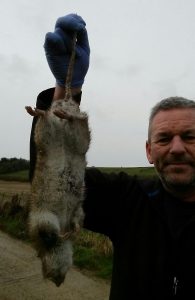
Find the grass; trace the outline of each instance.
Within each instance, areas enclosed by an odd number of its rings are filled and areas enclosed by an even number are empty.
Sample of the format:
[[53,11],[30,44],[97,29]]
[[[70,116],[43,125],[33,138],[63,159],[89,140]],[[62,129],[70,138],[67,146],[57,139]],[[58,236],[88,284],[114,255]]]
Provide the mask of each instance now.
[[94,274],[95,275],[104,279],[109,279],[111,278],[112,268],[112,255],[104,255],[100,253],[98,253],[95,249],[75,244],[74,247],[74,264],[81,269],[86,269],[93,272]]
[[28,180],[28,170],[24,170],[15,172],[11,173],[8,173],[0,174],[0,180],[14,181],[27,182]]
[[1,215],[0,218],[0,229],[8,233],[12,236],[19,239],[25,240],[29,239],[27,237],[27,233],[25,229],[25,222],[26,222],[23,217],[19,214],[17,214],[13,217],[14,216],[5,216]]
[[120,172],[124,172],[131,176],[136,175],[141,177],[156,176],[156,173],[154,167],[123,167],[119,168],[99,167],[100,170],[104,172],[110,173],[113,172],[117,173]]
[[74,243],[74,262],[76,266],[82,269],[86,269],[93,272],[95,275],[104,279],[110,279],[112,271],[112,255],[113,253],[112,244],[108,237],[98,233],[95,233],[85,229],[82,229],[80,233],[76,237]]
[[[109,173],[114,172],[118,173],[120,172],[124,172],[128,174],[129,175],[136,175],[141,177],[156,176],[155,170],[154,167],[98,167],[101,171]],[[24,171],[20,171],[12,173],[8,173],[0,174],[0,180],[15,181],[26,182],[30,179],[29,178],[28,170],[22,170]]]

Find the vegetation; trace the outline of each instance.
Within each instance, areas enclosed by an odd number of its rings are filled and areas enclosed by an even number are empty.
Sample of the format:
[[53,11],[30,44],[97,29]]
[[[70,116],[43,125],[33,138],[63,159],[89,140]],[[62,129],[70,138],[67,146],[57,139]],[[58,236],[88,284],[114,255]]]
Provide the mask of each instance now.
[[113,253],[112,244],[108,237],[101,234],[96,233],[83,229],[76,237],[74,243],[74,261],[75,265],[82,269],[86,269],[92,271],[95,275],[105,279],[110,279],[112,271],[112,255]]
[[104,279],[111,279],[112,269],[112,255],[105,255],[98,253],[95,249],[82,246],[82,245],[75,244],[74,247],[74,264],[78,267],[83,270],[88,270],[92,272],[96,276],[100,277]]
[[8,233],[14,237],[17,238],[24,240],[26,240],[28,239],[26,230],[25,226],[25,222],[26,222],[24,218],[21,214],[22,213],[18,213],[14,216],[7,215],[7,216],[4,215],[0,215],[0,230],[2,230]]
[[[123,172],[127,173],[129,175],[136,175],[144,178],[145,177],[152,177],[157,176],[153,167],[125,167],[118,168],[116,167],[99,167],[98,169],[102,170],[101,171],[109,173],[116,172],[116,173]],[[0,178],[1,180],[20,181],[28,181],[29,179],[29,170],[27,169],[23,170],[21,170],[16,172],[12,172],[0,173]]]
[[12,181],[27,182],[29,179],[28,170],[21,170],[23,171],[12,172],[14,173],[10,172],[12,173],[6,173],[0,174],[0,180]]
[[99,167],[100,170],[106,172],[110,173],[115,172],[115,173],[124,172],[131,176],[136,175],[144,178],[145,177],[151,177],[156,176],[155,170],[154,167],[119,167],[121,168],[113,167]]
[[21,196],[17,194],[9,194],[9,190],[7,195],[4,193],[0,193],[0,230],[2,230],[17,238],[24,239],[22,240],[27,240],[28,235],[27,234],[26,226],[27,220],[27,205],[24,206],[22,199],[23,194],[21,194]]
[[0,174],[12,173],[15,172],[23,170],[28,170],[29,168],[29,161],[25,160],[26,159],[18,158],[20,159],[13,157],[15,158],[1,158],[0,163]]

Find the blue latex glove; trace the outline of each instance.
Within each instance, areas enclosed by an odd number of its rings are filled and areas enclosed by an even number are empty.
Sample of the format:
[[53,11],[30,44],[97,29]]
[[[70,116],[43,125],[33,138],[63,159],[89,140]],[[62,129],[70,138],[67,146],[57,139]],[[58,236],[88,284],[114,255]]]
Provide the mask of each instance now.
[[54,32],[48,32],[45,37],[45,41],[44,45],[46,57],[51,71],[56,79],[56,83],[60,86],[65,86],[65,80],[69,61],[72,49],[72,38],[75,31],[77,32],[76,54],[73,75],[71,86],[74,87],[81,87],[84,81],[85,76],[88,70],[89,65],[89,61],[90,51],[87,32],[85,26],[86,24],[83,19],[79,16],[75,14],[71,14],[61,17],[56,21],[55,30]]

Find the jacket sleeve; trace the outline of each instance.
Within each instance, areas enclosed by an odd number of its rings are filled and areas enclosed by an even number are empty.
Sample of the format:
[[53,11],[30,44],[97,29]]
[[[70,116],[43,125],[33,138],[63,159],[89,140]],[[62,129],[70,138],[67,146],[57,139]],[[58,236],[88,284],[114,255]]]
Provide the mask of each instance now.
[[136,177],[130,176],[123,172],[117,173],[108,173],[102,172],[95,168],[87,168],[85,176],[85,186],[86,190],[84,204],[84,210],[85,214],[84,227],[92,231],[101,233],[107,235],[112,240],[114,240],[125,223],[123,219],[130,209],[132,197],[137,183]]
[[[29,178],[30,182],[32,182],[36,161],[36,146],[34,140],[34,132],[36,123],[38,119],[38,117],[34,117],[32,123],[30,138],[30,159]],[[36,103],[36,107],[43,110],[47,110],[50,106],[53,98],[54,92],[55,89],[53,87],[42,92],[38,95]]]

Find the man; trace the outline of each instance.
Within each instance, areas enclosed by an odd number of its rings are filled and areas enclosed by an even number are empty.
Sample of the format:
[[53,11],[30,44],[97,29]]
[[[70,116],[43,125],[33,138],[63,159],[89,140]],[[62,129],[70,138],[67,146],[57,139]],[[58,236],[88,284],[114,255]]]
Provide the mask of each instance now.
[[[84,202],[85,218],[84,225],[87,229],[107,235],[113,241],[113,272],[111,285],[110,300],[149,299],[194,299],[195,295],[195,102],[183,98],[173,97],[161,101],[152,110],[149,122],[148,139],[146,146],[146,151],[149,162],[154,165],[160,180],[142,180],[136,177],[131,177],[124,173],[114,174],[105,174],[94,168],[86,170],[85,182],[86,186],[86,197]],[[70,53],[71,38],[75,30],[78,34],[76,60],[72,84],[72,88],[75,101],[80,102],[82,85],[89,66],[89,46],[85,23],[80,16],[70,14],[57,20],[55,31],[46,35],[45,47],[46,55],[50,68],[56,79],[56,88],[47,90],[39,94],[36,107],[47,110],[51,103],[63,97],[64,93],[64,81],[67,69],[67,63]],[[31,171],[30,175],[32,181],[34,168],[36,161],[36,151],[33,134],[37,117],[34,117],[31,138]],[[28,107],[27,111],[31,114],[36,116],[36,111]]]

